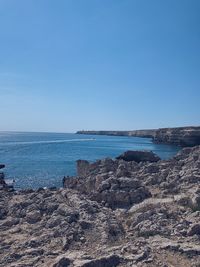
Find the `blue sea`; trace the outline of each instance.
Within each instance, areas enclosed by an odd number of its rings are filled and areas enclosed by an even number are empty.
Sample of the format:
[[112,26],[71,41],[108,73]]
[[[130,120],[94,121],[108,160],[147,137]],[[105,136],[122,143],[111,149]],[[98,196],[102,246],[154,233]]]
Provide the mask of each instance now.
[[53,186],[60,187],[62,186],[62,179],[64,175],[76,175],[76,160],[83,159],[93,161],[107,157],[113,158],[127,150],[152,150],[163,159],[169,158],[176,154],[180,148],[170,145],[152,143],[151,138],[124,137],[89,135],[82,135],[66,133],[42,133],[8,132],[0,132],[0,163],[6,164],[4,171],[7,179],[15,179],[15,188],[19,189],[26,188],[53,187]]

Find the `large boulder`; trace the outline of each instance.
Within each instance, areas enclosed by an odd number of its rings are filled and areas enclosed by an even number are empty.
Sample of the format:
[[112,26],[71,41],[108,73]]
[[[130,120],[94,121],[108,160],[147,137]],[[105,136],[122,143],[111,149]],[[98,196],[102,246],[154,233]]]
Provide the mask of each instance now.
[[138,163],[141,162],[156,162],[160,160],[160,158],[155,154],[151,151],[127,151],[125,152],[116,158],[117,159],[127,161],[134,161]]

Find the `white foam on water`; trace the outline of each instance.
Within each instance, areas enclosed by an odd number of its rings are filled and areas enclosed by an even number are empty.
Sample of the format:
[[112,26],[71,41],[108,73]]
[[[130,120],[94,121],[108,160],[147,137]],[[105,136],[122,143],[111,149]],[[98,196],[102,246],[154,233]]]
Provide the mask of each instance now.
[[74,139],[58,140],[51,140],[47,141],[49,140],[41,141],[29,141],[23,142],[25,141],[21,142],[20,141],[18,142],[2,142],[1,145],[21,145],[38,144],[45,144],[58,143],[75,142],[80,142],[95,141],[94,137],[89,139]]

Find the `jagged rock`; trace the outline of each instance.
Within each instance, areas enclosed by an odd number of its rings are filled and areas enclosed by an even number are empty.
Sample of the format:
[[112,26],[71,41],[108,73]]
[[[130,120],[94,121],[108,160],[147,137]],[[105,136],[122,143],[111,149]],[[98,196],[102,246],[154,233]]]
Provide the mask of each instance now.
[[161,231],[160,227],[156,224],[153,222],[149,220],[146,220],[142,222],[137,226],[139,232],[139,236],[148,237],[156,235],[160,233]]
[[160,158],[151,151],[127,151],[125,152],[116,158],[116,159],[120,160],[129,161],[134,161],[139,163],[140,162],[147,162],[145,161],[152,162],[156,162],[160,160]]
[[200,235],[200,224],[199,223],[197,224],[193,224],[188,231],[188,235],[191,236],[196,235]]
[[111,185],[109,182],[110,181],[102,181],[102,182],[99,186],[98,191],[102,192],[103,191],[110,189]]
[[200,193],[199,195],[195,194],[191,201],[191,206],[193,210],[199,210],[200,212]]
[[19,219],[17,218],[11,218],[7,220],[1,225],[4,226],[11,227],[19,223]]
[[136,263],[139,262],[143,261],[148,258],[148,257],[150,253],[150,249],[148,248],[144,248],[142,252],[141,253],[136,255],[134,258],[134,259]]
[[[121,177],[117,178],[115,175],[115,172],[118,168],[118,163],[108,159],[94,163],[87,165],[88,170],[87,169],[88,176],[84,178],[70,178],[66,180],[65,185],[66,187],[75,189],[87,195],[92,199],[100,202],[105,201],[103,202],[113,209],[120,207],[127,207],[135,203],[138,203],[151,196],[151,194],[146,187],[141,185],[141,182],[137,179],[129,177]],[[107,175],[103,169],[103,174],[98,174],[94,173],[93,166],[96,165],[97,169],[101,169],[100,166],[104,166],[104,163],[107,167]],[[112,171],[111,172],[109,166],[111,166]],[[91,170],[92,168],[92,172],[88,171]]]
[[63,204],[61,205],[60,205],[57,211],[57,213],[63,216],[64,216],[68,223],[69,221],[69,223],[76,222],[79,218],[79,213],[75,211],[70,210],[66,207],[67,206]]
[[81,228],[85,230],[86,229],[88,229],[92,227],[92,223],[87,221],[86,221],[83,220],[79,222],[81,227]]
[[125,190],[131,190],[129,189],[133,190],[139,188],[141,186],[141,182],[140,184],[139,180],[135,179],[133,179],[125,177],[122,177],[118,179],[120,189]]
[[61,220],[63,220],[59,217],[58,217],[52,216],[54,217],[51,217],[48,221],[46,225],[46,227],[50,228],[54,228],[61,224]]
[[8,213],[7,209],[5,207],[1,206],[0,207],[0,220],[4,219],[5,217],[6,219],[6,216]]
[[81,177],[86,177],[88,175],[89,169],[89,162],[85,160],[78,160],[77,163],[77,175]]
[[167,242],[162,243],[160,247],[160,248],[166,250],[164,249],[168,249],[171,250],[175,252],[179,251],[180,247],[180,246],[181,245],[176,242],[167,241]]
[[200,255],[200,246],[196,245],[184,245],[186,246],[181,246],[179,249],[179,250],[181,253],[185,253],[187,256],[191,257],[195,256],[193,257],[198,257],[196,256]]
[[96,200],[100,202],[105,201],[109,207],[114,208],[112,209],[119,208],[123,208],[128,207],[133,204],[136,203],[138,203],[151,196],[151,194],[148,190],[147,188],[143,187],[138,188],[135,189],[131,187],[125,188],[118,190],[117,191],[117,187],[115,190],[111,189],[112,190],[106,190],[102,192],[98,193],[98,192],[92,194],[91,199]]
[[57,266],[83,267],[92,266],[118,266],[122,267],[143,266],[147,267],[168,265],[193,267],[198,265],[200,261],[199,235],[200,207],[200,182],[198,178],[200,174],[200,147],[185,148],[185,149],[172,159],[155,162],[140,162],[106,159],[97,161],[93,163],[88,163],[83,173],[88,174],[80,177],[70,177],[65,180],[65,188],[59,189],[24,190],[13,192],[1,190],[0,199],[0,245],[1,249],[0,266],[9,266],[13,267],[30,266],[36,267]]
[[39,211],[35,211],[28,213],[26,216],[26,221],[31,224],[34,224],[41,220],[41,215]]

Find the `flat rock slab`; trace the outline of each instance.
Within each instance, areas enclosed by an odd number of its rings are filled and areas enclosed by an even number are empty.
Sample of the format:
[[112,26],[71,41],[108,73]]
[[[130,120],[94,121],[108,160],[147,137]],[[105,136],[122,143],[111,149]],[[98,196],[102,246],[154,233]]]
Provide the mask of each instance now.
[[155,154],[151,151],[133,151],[129,150],[131,151],[127,151],[120,155],[121,156],[116,157],[116,159],[121,159],[125,161],[134,161],[138,163],[141,162],[156,162],[160,160],[160,158]]

